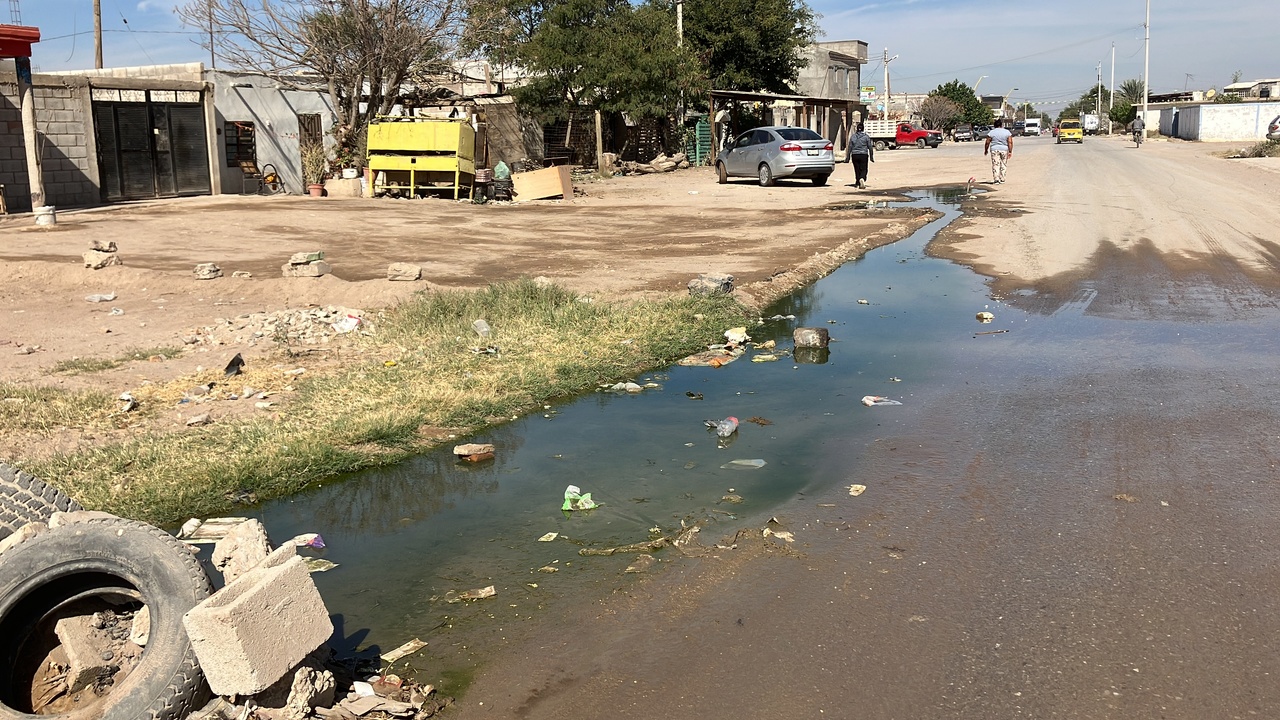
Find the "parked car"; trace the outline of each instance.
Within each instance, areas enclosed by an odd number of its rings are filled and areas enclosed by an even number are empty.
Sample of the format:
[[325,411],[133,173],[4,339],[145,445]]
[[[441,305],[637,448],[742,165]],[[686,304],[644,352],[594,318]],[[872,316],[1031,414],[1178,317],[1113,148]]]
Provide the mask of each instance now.
[[985,139],[992,128],[990,125],[983,124],[973,125],[973,140],[977,141]]
[[1270,123],[1268,127],[1267,136],[1268,140],[1280,141],[1280,116],[1276,116]]
[[716,169],[719,183],[726,183],[729,177],[757,177],[761,186],[771,186],[779,178],[809,178],[816,186],[824,185],[834,170],[833,143],[812,130],[797,127],[772,126],[752,129],[739,135],[716,157]]
[[974,126],[967,123],[961,123],[956,126],[953,132],[953,140],[957,142],[964,142],[974,140]]
[[1057,138],[1056,142],[1059,144],[1069,141],[1073,141],[1082,144],[1084,131],[1080,119],[1068,119],[1061,121],[1057,131]]

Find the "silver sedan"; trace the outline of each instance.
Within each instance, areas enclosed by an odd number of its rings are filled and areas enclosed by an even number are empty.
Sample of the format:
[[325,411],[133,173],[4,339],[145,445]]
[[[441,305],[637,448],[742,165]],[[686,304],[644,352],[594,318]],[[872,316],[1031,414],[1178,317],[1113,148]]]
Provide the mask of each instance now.
[[824,185],[834,170],[833,142],[806,128],[779,126],[771,126],[752,129],[739,135],[718,155],[715,163],[719,182],[726,183],[729,177],[756,177],[761,186],[771,186],[778,178],[809,178],[816,186]]

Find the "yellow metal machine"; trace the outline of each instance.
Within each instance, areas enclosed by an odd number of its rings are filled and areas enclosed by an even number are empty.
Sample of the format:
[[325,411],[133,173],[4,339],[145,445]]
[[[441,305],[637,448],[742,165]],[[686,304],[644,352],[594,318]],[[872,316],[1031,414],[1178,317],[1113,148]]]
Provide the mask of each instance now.
[[371,123],[368,129],[367,152],[374,196],[388,192],[401,193],[413,196],[424,193],[452,190],[455,200],[462,196],[471,197],[475,174],[475,130],[466,119],[433,119],[402,117],[380,117]]

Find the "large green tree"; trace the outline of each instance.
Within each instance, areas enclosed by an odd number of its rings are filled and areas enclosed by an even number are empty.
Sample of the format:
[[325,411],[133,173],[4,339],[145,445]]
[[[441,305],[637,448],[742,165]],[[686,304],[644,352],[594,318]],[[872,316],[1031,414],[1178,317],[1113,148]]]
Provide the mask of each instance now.
[[808,62],[802,50],[814,42],[817,32],[817,17],[803,0],[684,0],[684,41],[697,52],[711,87],[715,89],[792,93],[800,70]]
[[954,127],[954,123],[963,122],[974,124],[989,124],[992,120],[992,113],[975,94],[972,88],[966,84],[957,79],[939,86],[929,95],[945,98],[957,104],[961,110],[960,114],[947,128]]

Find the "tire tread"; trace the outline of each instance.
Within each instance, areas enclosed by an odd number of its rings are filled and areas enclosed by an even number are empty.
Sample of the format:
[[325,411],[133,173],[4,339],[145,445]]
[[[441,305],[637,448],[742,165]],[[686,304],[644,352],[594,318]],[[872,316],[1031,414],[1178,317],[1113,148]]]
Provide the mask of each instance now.
[[56,488],[30,474],[0,461],[0,540],[27,523],[47,521],[54,512],[70,512],[84,509],[80,504]]

